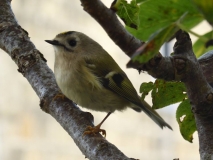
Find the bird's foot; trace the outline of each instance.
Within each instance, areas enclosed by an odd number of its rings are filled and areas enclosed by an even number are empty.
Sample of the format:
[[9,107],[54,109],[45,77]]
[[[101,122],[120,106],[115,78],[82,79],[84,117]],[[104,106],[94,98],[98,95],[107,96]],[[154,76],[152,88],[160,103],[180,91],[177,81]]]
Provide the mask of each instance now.
[[106,131],[102,129],[100,129],[101,125],[98,125],[94,127],[90,126],[87,127],[83,134],[83,136],[86,135],[96,135],[97,133],[101,133],[105,138],[106,136]]
[[100,129],[101,126],[104,122],[109,116],[111,113],[110,111],[106,116],[101,122],[102,123],[100,123],[96,126],[95,127],[89,126],[88,126],[84,132],[83,136],[86,135],[96,135],[97,133],[101,133],[105,138],[106,136],[106,131],[102,129]]

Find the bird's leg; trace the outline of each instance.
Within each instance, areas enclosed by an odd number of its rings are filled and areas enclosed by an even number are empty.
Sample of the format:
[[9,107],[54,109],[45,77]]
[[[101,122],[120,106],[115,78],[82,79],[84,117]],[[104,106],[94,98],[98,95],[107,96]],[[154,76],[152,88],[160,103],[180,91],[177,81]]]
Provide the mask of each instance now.
[[101,133],[105,138],[106,136],[106,131],[102,129],[100,129],[101,126],[104,122],[109,116],[111,113],[110,111],[106,116],[98,125],[94,127],[90,126],[88,126],[84,132],[83,136],[84,135],[92,134],[95,135],[98,133]]

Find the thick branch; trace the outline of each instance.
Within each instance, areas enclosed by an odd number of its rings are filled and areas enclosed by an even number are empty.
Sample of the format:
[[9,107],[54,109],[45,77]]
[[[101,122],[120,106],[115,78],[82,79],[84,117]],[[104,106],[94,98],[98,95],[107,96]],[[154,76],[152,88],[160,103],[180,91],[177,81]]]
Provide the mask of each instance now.
[[43,110],[53,116],[69,134],[74,140],[76,144],[80,149],[85,156],[90,159],[120,159],[125,160],[129,159],[113,145],[106,141],[101,135],[93,136],[82,136],[85,129],[88,125],[92,125],[92,118],[91,114],[83,112],[77,107],[74,103],[67,99],[54,99],[55,95],[57,95],[60,91],[56,83],[53,73],[46,64],[42,54],[38,51],[30,40],[26,31],[19,26],[12,12],[9,0],[0,0],[0,48],[7,52],[15,62],[18,66],[18,71],[22,73],[27,79],[37,94],[41,101],[40,105]]
[[83,6],[85,11],[91,15],[103,28],[109,36],[127,55],[131,57],[131,56],[135,51],[137,49],[144,43],[140,41],[140,40],[136,38],[128,32],[120,22],[117,17],[114,11],[110,9],[109,9],[99,0],[81,0]]
[[213,153],[213,108],[213,90],[207,81],[203,74],[201,67],[198,62],[193,52],[192,47],[191,41],[189,36],[186,32],[180,31],[176,34],[177,41],[174,47],[174,54],[173,58],[175,70],[175,72],[179,79],[184,82],[187,89],[187,93],[191,104],[192,110],[194,112],[196,123],[199,138],[200,150],[200,155],[202,160],[211,160]]
[[212,67],[213,65],[213,50],[212,50],[199,57],[198,60],[199,64],[200,64],[203,71],[203,73],[206,79],[211,86],[213,86],[213,75],[212,77],[213,73]]

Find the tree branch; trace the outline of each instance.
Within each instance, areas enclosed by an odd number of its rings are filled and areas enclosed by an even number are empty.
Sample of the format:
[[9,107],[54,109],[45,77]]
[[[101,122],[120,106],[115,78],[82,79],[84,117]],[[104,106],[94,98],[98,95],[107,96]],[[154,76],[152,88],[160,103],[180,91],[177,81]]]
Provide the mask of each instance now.
[[201,67],[198,62],[193,52],[192,47],[191,41],[189,36],[187,33],[180,30],[176,35],[177,41],[174,46],[174,62],[175,72],[178,76],[181,81],[184,82],[187,89],[188,98],[189,98],[192,109],[195,116],[196,124],[199,138],[200,150],[200,155],[202,160],[211,160],[213,153],[213,120],[213,90],[205,78],[202,71]]
[[115,159],[130,160],[112,144],[106,141],[101,135],[93,136],[82,136],[86,127],[90,125],[93,126],[93,118],[91,114],[86,112],[82,112],[73,102],[65,98],[64,100],[60,99],[54,99],[55,96],[60,93],[60,91],[56,83],[53,73],[46,64],[46,61],[41,53],[36,49],[34,45],[30,40],[27,33],[24,29],[20,27],[15,18],[11,8],[10,0],[0,0],[0,48],[7,52],[15,62],[18,66],[18,71],[22,73],[27,79],[38,96],[41,100],[40,105],[43,110],[51,115],[55,118],[74,140],[76,144],[85,156],[90,159],[108,159],[112,160]]
[[129,33],[120,22],[117,17],[114,11],[110,9],[109,9],[99,0],[81,0],[82,5],[85,11],[93,17],[103,28],[111,39],[129,56],[131,56],[135,51],[137,49],[145,42],[142,42]]

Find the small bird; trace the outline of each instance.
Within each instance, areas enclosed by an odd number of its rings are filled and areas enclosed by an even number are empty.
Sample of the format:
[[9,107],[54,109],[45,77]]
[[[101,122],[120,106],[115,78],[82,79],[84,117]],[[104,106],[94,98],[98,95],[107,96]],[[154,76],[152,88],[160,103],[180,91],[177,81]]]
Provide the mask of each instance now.
[[160,116],[157,112],[150,107],[146,102],[141,100],[132,84],[124,72],[107,52],[96,42],[89,37],[82,33],[74,31],[69,31],[58,34],[53,40],[45,40],[46,42],[51,44],[54,46],[55,54],[54,75],[55,74],[56,81],[63,94],[70,99],[81,106],[95,111],[108,112],[107,116],[103,119],[101,123],[94,127],[88,126],[84,133],[85,134],[94,134],[101,132],[105,137],[106,132],[100,128],[102,124],[107,118],[108,116],[116,110],[122,111],[129,107],[138,112],[144,111],[154,122],[162,128],[166,126],[171,129],[172,129]]

